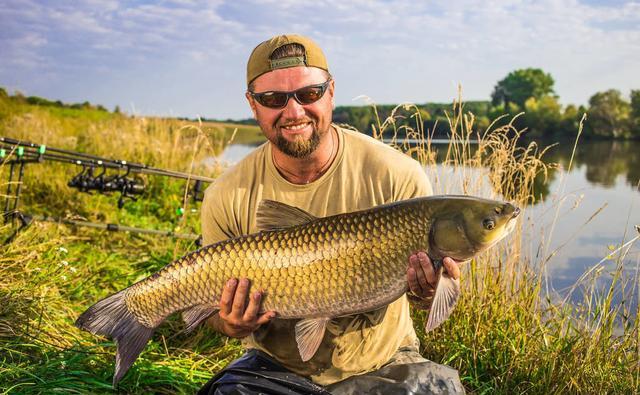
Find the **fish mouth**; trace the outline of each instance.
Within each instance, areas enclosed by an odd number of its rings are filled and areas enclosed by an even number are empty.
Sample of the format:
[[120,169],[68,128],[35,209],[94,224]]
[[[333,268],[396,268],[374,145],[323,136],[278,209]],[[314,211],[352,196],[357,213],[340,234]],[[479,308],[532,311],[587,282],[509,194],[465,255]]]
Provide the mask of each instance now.
[[515,219],[519,215],[521,211],[520,208],[516,207],[514,207],[514,213],[513,211],[512,218],[510,219]]
[[514,210],[512,214],[505,227],[505,229],[503,237],[504,237],[508,234],[515,228],[516,220],[519,215],[521,212],[520,208],[514,206]]

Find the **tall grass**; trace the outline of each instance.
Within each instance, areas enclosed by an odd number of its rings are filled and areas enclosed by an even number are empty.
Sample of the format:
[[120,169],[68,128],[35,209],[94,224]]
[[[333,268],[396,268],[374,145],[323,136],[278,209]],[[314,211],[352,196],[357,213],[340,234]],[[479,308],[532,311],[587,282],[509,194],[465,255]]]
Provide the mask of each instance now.
[[[637,235],[631,236],[627,242],[603,260],[613,260],[616,266],[612,273],[605,273],[599,263],[573,286],[581,289],[581,300],[576,303],[569,303],[547,288],[544,274],[552,254],[528,255],[522,244],[531,239],[526,222],[521,220],[519,228],[504,242],[486,254],[470,262],[463,272],[463,295],[451,318],[439,328],[427,334],[420,333],[424,356],[457,368],[467,389],[475,393],[640,393],[640,337],[637,305],[632,298],[637,297],[637,274],[631,278],[624,276],[623,263],[630,248],[638,239]],[[462,102],[455,102],[449,117],[448,131],[451,140],[447,146],[434,146],[427,132],[422,129],[418,111],[410,105],[400,106],[376,128],[377,135],[401,146],[424,164],[434,185],[435,194],[456,192],[514,201],[525,210],[520,218],[526,218],[535,201],[534,184],[556,166],[544,164],[543,157],[546,150],[533,143],[524,146],[518,141],[522,133],[513,127],[513,122],[495,122],[486,130],[475,130],[473,114],[465,113]],[[415,117],[415,127],[395,128],[395,117]],[[415,312],[416,328],[421,328],[425,318],[423,312]],[[614,293],[621,294],[622,304],[613,304]],[[552,229],[543,241],[546,246],[554,236]],[[605,288],[595,285],[607,283]]]
[[[457,368],[468,391],[475,393],[636,393],[640,391],[640,335],[636,311],[613,304],[612,294],[624,281],[621,267],[628,245],[611,254],[618,267],[607,290],[594,285],[601,271],[587,273],[577,286],[583,290],[584,300],[576,304],[565,303],[546,290],[544,274],[547,256],[533,257],[526,255],[527,226],[523,225],[507,240],[463,269],[463,296],[451,318],[435,331],[423,334],[424,312],[414,312],[424,356]],[[190,242],[140,235],[114,234],[37,222],[19,234],[11,244],[0,246],[0,387],[6,393],[110,393],[114,350],[112,343],[75,329],[72,322],[89,304],[144,277],[170,262],[175,256],[196,248]],[[512,200],[524,209],[523,218],[536,200],[533,187],[550,169],[542,160],[545,151],[535,144],[523,145],[516,143],[520,134],[505,117],[483,131],[475,128],[473,114],[465,113],[463,104],[455,102],[446,126],[452,140],[446,145],[436,145],[421,127],[420,112],[410,105],[399,106],[390,117],[375,124],[377,137],[389,139],[425,165],[437,193],[460,193]],[[214,173],[219,170],[196,167],[203,157],[216,154],[229,138],[228,129],[221,132],[207,130],[207,125],[190,126],[171,120],[116,117],[81,124],[38,109],[24,108],[0,119],[0,133],[51,145],[151,164],[176,170]],[[183,326],[177,319],[170,319],[158,332],[117,389],[126,393],[191,393],[241,352],[240,344],[204,329],[190,336],[179,333]],[[81,214],[92,219],[124,222],[130,225],[161,228],[183,226],[198,232],[197,215],[178,221],[172,211],[176,204],[182,204],[183,186],[148,177],[154,198],[127,204],[123,210],[115,209],[112,197],[80,195],[68,191],[62,166],[49,170],[29,168],[24,209],[53,213]],[[415,127],[396,127],[395,117],[415,117]],[[12,231],[9,226],[0,226],[1,239]],[[254,129],[240,135],[256,134]],[[630,293],[634,284],[626,283]]]

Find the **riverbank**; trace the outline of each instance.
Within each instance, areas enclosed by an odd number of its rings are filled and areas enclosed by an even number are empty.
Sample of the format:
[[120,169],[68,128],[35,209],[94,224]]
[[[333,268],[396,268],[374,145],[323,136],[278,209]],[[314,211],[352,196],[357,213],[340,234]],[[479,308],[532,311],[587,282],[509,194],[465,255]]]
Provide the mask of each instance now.
[[[621,268],[608,273],[594,271],[577,285],[586,290],[582,302],[570,305],[545,291],[545,261],[527,258],[519,236],[532,230],[522,227],[492,252],[470,263],[463,271],[463,297],[449,320],[432,333],[423,334],[424,312],[414,313],[425,357],[457,368],[467,390],[474,393],[635,393],[640,391],[640,334],[636,311],[629,311],[625,303],[612,303],[615,286],[624,280]],[[75,329],[73,321],[89,304],[150,274],[195,247],[192,242],[134,234],[113,233],[35,222],[0,250],[0,386],[9,393],[76,392],[110,393],[115,349],[111,342]],[[175,120],[126,117],[114,114],[98,119],[78,113],[56,114],[34,106],[1,113],[0,135],[121,159],[133,160],[162,168],[210,176],[218,174],[222,169],[206,166],[203,159],[217,154],[233,133],[233,125],[183,123]],[[118,210],[115,204],[118,197],[80,194],[65,186],[70,174],[69,167],[34,165],[26,172],[22,208],[34,212],[185,232],[199,233],[198,205],[184,200],[184,182],[146,177],[149,195]],[[456,109],[447,126],[453,139],[446,147],[439,146],[439,153],[450,167],[459,170],[453,178],[430,173],[438,194],[454,186],[469,194],[478,194],[484,186],[465,168],[485,168],[494,197],[503,197],[518,203],[526,212],[531,206],[534,180],[543,176],[547,168],[540,159],[544,149],[532,145],[518,147],[510,137],[518,132],[509,126],[490,129],[471,150],[469,139],[474,134],[473,117]],[[128,393],[192,393],[242,351],[239,344],[202,328],[192,335],[180,334],[183,325],[176,316],[158,330],[118,389]],[[406,131],[408,136],[421,140],[408,151],[429,169],[435,168],[434,148],[419,127]],[[611,285],[609,289],[588,288],[603,275]],[[621,265],[625,249],[613,250],[609,259]],[[2,241],[13,230],[7,225],[0,227]],[[248,131],[238,130],[234,139],[257,132],[255,128]],[[176,215],[176,207],[185,207],[185,215]],[[1,166],[2,181],[6,179],[7,166]]]

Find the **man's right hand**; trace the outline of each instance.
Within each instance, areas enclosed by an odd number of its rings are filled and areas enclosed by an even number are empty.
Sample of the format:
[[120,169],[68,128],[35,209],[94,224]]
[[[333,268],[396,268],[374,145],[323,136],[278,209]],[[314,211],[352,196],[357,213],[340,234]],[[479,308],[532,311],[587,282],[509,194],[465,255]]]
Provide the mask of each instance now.
[[[219,322],[213,325],[218,330],[230,337],[239,338],[246,337],[256,330],[260,326],[268,322],[276,316],[275,311],[269,311],[262,314],[258,315],[261,306],[262,292],[257,291],[249,295],[250,284],[248,279],[244,278],[239,281],[236,279],[230,279],[225,286],[220,301],[220,308],[218,314]],[[249,300],[247,304],[247,297]]]

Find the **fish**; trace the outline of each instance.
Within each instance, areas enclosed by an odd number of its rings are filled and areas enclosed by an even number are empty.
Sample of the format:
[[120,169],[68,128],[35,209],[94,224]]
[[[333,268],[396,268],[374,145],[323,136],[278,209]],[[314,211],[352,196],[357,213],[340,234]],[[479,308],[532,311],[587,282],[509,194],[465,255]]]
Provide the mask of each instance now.
[[513,229],[520,210],[510,203],[467,196],[443,195],[409,199],[381,205],[368,209],[319,218],[299,208],[271,200],[262,200],[255,215],[258,232],[217,242],[187,254],[146,278],[92,305],[76,321],[76,326],[93,334],[111,337],[116,343],[116,361],[113,382],[114,387],[133,364],[148,342],[157,327],[171,314],[181,312],[187,331],[191,331],[217,311],[224,286],[230,278],[248,278],[252,287],[263,291],[261,312],[275,311],[279,319],[296,319],[295,338],[302,361],[308,361],[316,353],[330,319],[376,310],[390,304],[408,291],[406,274],[409,256],[416,251],[422,250],[427,252],[439,277],[425,329],[430,332],[449,317],[460,295],[460,281],[443,275],[442,258],[450,257],[458,261],[467,261],[501,240]]

